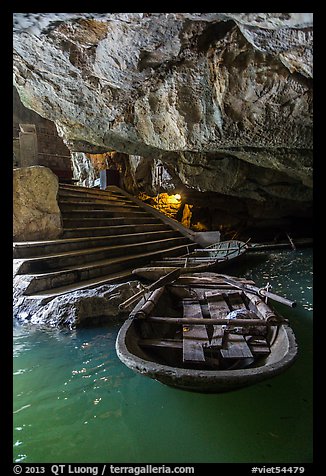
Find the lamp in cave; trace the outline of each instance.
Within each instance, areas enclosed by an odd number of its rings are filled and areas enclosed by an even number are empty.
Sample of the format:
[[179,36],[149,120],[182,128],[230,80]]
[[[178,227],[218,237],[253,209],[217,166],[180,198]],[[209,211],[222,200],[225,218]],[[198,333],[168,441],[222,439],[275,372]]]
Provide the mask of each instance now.
[[178,194],[166,195],[166,199],[169,204],[171,204],[175,205],[180,206],[180,203],[181,195],[177,193]]

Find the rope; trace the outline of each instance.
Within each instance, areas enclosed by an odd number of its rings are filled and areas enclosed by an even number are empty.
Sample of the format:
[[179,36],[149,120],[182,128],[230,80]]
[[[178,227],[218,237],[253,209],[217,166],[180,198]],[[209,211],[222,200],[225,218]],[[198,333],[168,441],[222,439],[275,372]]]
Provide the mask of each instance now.
[[[264,297],[264,295],[263,291],[269,292],[272,288],[272,286],[268,281],[267,283],[264,287],[260,288],[259,287],[258,294],[262,297]],[[265,301],[266,305],[268,301],[268,297],[266,296],[265,296]]]

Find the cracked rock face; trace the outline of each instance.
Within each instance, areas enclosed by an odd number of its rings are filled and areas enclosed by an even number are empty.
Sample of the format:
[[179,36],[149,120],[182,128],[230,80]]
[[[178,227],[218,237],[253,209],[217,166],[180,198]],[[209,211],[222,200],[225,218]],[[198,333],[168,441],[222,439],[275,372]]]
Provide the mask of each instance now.
[[103,324],[111,321],[114,319],[125,319],[131,309],[124,311],[119,311],[119,304],[123,302],[139,291],[142,287],[138,281],[130,281],[125,283],[113,285],[103,285],[92,289],[80,290],[57,296],[50,301],[44,302],[40,299],[36,298],[27,298],[24,293],[29,283],[33,278],[29,275],[14,275],[13,316],[19,321],[24,324],[38,325],[50,327],[66,327],[72,329],[79,327],[89,326]]
[[46,167],[40,166],[33,166],[14,169],[13,174],[13,235],[14,241],[44,240],[58,238],[62,232],[61,213],[57,203],[58,183],[58,179],[54,173]]
[[57,124],[58,130],[72,151],[98,153],[112,150],[163,162],[170,176],[190,190],[223,194],[264,203],[271,200],[276,207],[284,200],[292,203],[292,214],[312,201],[312,14],[306,13],[146,13],[72,14],[14,14],[14,81],[24,104]]

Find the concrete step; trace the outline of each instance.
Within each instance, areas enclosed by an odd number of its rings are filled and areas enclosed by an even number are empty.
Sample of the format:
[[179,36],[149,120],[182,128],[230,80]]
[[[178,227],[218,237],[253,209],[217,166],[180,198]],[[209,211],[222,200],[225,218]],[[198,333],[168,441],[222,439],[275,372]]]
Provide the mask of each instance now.
[[160,223],[157,217],[149,216],[132,216],[126,217],[104,218],[88,218],[74,217],[68,218],[63,215],[63,227],[66,228],[95,227],[109,226],[120,225],[131,225],[156,224]]
[[197,245],[192,244],[190,245],[181,245],[159,250],[135,254],[131,254],[114,258],[101,260],[85,264],[80,264],[71,266],[64,270],[54,271],[46,273],[29,273],[34,277],[31,281],[25,292],[26,295],[33,295],[41,291],[50,290],[55,288],[98,278],[114,274],[127,269],[138,267],[147,263],[152,259],[158,259],[164,256],[177,256],[187,253],[187,249]]
[[117,206],[130,208],[134,209],[136,208],[140,209],[139,205],[138,205],[130,201],[125,201],[114,199],[106,200],[108,199],[98,199],[82,197],[83,198],[75,197],[66,197],[62,198],[60,196],[58,201],[60,209],[69,206],[73,208],[84,207],[91,207],[95,209],[110,206],[112,207]]
[[92,193],[76,191],[72,190],[63,190],[59,188],[58,195],[59,199],[67,199],[65,200],[76,199],[82,201],[94,200],[95,201],[114,201],[118,202],[120,201],[124,203],[135,203],[129,198],[121,194],[107,193],[100,191],[96,193]]
[[101,203],[91,202],[63,201],[59,201],[59,207],[62,213],[64,213],[75,210],[85,211],[95,210],[118,211],[122,212],[126,210],[126,211],[131,212],[135,211],[136,212],[145,212],[140,207],[134,204],[121,204],[121,202],[117,202],[109,201]]
[[74,228],[64,228],[62,238],[89,237],[94,237],[114,235],[136,233],[149,233],[155,231],[170,231],[171,229],[169,226],[163,223],[144,223],[142,224],[131,224],[121,225],[84,227]]
[[21,259],[46,256],[47,255],[60,253],[68,251],[87,249],[116,245],[142,243],[151,240],[157,240],[180,237],[180,236],[175,230],[165,230],[161,231],[157,231],[136,233],[110,235],[106,236],[98,236],[67,238],[43,241],[19,242],[15,242],[13,248],[13,259]]
[[176,237],[138,243],[119,245],[98,247],[90,249],[79,249],[77,250],[45,255],[37,257],[24,259],[19,267],[18,274],[31,274],[35,272],[50,272],[53,270],[64,270],[79,263],[89,263],[94,261],[105,260],[118,256],[122,256],[128,254],[136,254],[140,252],[147,252],[166,249],[175,246],[186,244],[188,241],[185,237],[180,236]]

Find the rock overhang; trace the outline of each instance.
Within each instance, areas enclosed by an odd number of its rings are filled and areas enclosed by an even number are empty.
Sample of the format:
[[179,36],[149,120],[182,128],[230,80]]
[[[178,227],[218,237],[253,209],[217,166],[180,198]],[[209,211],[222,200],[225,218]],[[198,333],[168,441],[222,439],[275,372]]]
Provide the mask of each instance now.
[[26,106],[54,121],[71,150],[97,153],[112,150],[162,161],[171,176],[191,190],[219,194],[273,204],[280,209],[287,202],[286,213],[297,213],[310,209],[312,197],[312,14],[290,14],[166,13],[88,14],[14,14],[14,70],[15,84]]

